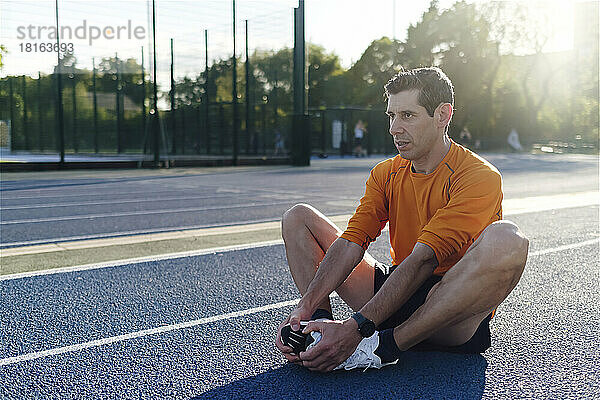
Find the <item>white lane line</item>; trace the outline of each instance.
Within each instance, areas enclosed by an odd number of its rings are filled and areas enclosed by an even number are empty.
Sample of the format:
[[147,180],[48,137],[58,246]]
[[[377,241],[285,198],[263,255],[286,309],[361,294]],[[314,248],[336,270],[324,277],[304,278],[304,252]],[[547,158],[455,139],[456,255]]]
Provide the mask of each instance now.
[[[224,195],[195,196],[181,197],[159,197],[140,199],[133,199],[111,200],[106,201],[84,202],[55,203],[45,204],[39,204],[16,206],[0,206],[0,211],[11,210],[29,209],[50,208],[65,207],[82,206],[80,207],[113,204],[150,202],[173,201],[177,201],[198,200],[233,197],[229,195]],[[247,193],[246,196],[252,196],[252,193]],[[151,197],[155,194],[146,193]]]
[[0,275],[0,281],[10,280],[36,276],[56,274],[61,273],[74,272],[112,267],[149,262],[166,260],[180,258],[191,257],[224,252],[236,251],[254,248],[265,247],[283,244],[283,240],[278,240],[266,241],[248,244],[236,245],[181,252],[142,257],[118,260],[99,263],[68,267],[35,271],[5,275]]
[[530,197],[514,199],[505,199],[502,204],[504,216],[514,215],[518,215],[526,213],[548,211],[569,208],[573,208],[600,204],[600,192],[596,191],[588,191],[586,192],[581,192],[541,196]]
[[[126,334],[95,340],[78,344],[51,349],[43,351],[28,353],[17,356],[0,359],[0,366],[13,364],[45,357],[83,350],[89,348],[96,347],[151,335],[158,334],[188,328],[205,324],[249,315],[265,311],[272,310],[294,305],[298,303],[300,299],[295,299],[287,301],[269,304],[264,306],[233,312],[213,316],[171,325],[165,325],[160,327],[133,332]],[[583,247],[592,244],[600,242],[600,238],[596,239],[545,249],[530,253],[529,257],[537,256],[565,250]],[[338,297],[335,294],[330,297]]]
[[[84,182],[73,184],[55,184],[51,187],[15,188],[4,188],[0,187],[0,193],[9,192],[2,195],[7,200],[47,197],[65,197],[88,196],[117,195],[142,193],[153,194],[161,192],[173,193],[172,191],[164,190],[160,191],[148,190],[150,191],[112,192],[84,194],[64,194],[60,193],[67,187],[81,189],[88,189],[88,186],[98,187],[123,183],[138,183],[142,185],[152,185],[153,181],[165,179],[196,178],[211,178],[223,176],[260,173],[265,171],[270,173],[284,171],[294,168],[282,166],[258,166],[256,167],[235,167],[239,169],[235,171],[228,170],[231,167],[207,167],[212,170],[205,173],[201,172],[197,169],[191,173],[185,173],[177,175],[141,176],[131,176],[112,178],[107,178],[108,180],[100,182],[101,181]],[[41,194],[33,196],[5,196],[10,193],[36,192],[55,190],[60,192],[56,194]],[[187,186],[185,190],[195,190],[208,185],[200,184],[194,187]],[[51,179],[40,182],[39,184],[54,181],[58,179]],[[74,179],[95,179],[97,178],[85,177],[79,178],[75,177]],[[8,181],[3,184],[6,186],[14,181]],[[223,168],[220,171],[215,168]]]
[[597,239],[592,239],[581,242],[575,243],[559,246],[552,248],[535,251],[529,253],[528,257],[544,255],[551,253],[574,249],[598,243],[600,243],[600,238],[595,238]]
[[[306,193],[283,191],[279,191],[264,189],[256,189],[254,188],[241,190],[237,189],[228,193],[223,194],[217,189],[224,189],[219,186],[214,186],[217,190],[215,194],[200,196],[174,197],[151,197],[161,192],[136,192],[149,196],[150,198],[135,199],[109,200],[104,201],[48,203],[42,204],[16,205],[2,206],[2,203],[6,203],[7,199],[2,198],[0,205],[0,210],[36,209],[41,208],[69,207],[74,206],[90,206],[112,204],[150,202],[186,200],[196,200],[233,197],[231,195],[242,196],[257,196],[257,193],[276,194],[287,198],[294,199],[301,197],[305,197]],[[338,197],[330,194],[310,193],[311,197],[338,198]],[[96,195],[75,195],[78,196],[87,196],[97,198],[106,195],[103,193]],[[202,189],[210,186],[208,185],[202,185]],[[128,195],[132,193],[118,193],[118,195],[126,194]],[[173,194],[172,190],[165,193]],[[36,199],[39,197],[31,197]]]
[[143,330],[126,334],[95,340],[79,344],[61,347],[43,351],[30,353],[8,358],[0,359],[0,366],[8,365],[33,360],[40,358],[67,353],[74,352],[89,348],[101,346],[151,335],[164,333],[168,332],[197,326],[223,320],[245,316],[274,309],[295,305],[299,302],[299,298],[294,300],[286,301],[249,309],[199,319],[171,325],[167,325],[156,328]]
[[210,211],[215,210],[240,208],[259,207],[264,207],[287,204],[290,204],[291,199],[286,201],[273,202],[269,203],[256,203],[232,205],[210,206],[204,207],[186,208],[166,210],[138,211],[115,213],[90,214],[58,217],[53,217],[33,219],[27,219],[7,221],[1,221],[0,225],[28,224],[58,221],[89,219],[101,218],[120,217],[142,215],[169,214],[191,212]]
[[[173,197],[152,197],[157,193],[145,192],[140,192],[150,197],[141,199],[130,199],[97,201],[87,202],[71,202],[36,204],[2,206],[2,202],[7,203],[4,198],[0,204],[0,211],[11,210],[52,208],[82,206],[80,207],[114,204],[148,202],[171,201],[196,200],[222,198],[227,198],[235,195],[236,199],[240,196],[247,196],[269,198],[278,197],[282,199],[298,200],[301,198],[306,198],[307,194],[314,198],[326,198],[339,199],[340,197],[329,194],[313,193],[304,193],[289,191],[279,191],[264,189],[256,189],[237,190],[224,194],[216,194],[201,196]],[[94,197],[104,196],[104,194],[100,194]],[[264,193],[258,196],[257,193]],[[169,194],[174,193],[170,190]],[[209,185],[203,185],[204,188]]]
[[[150,187],[149,190],[128,191],[89,193],[76,193],[42,194],[35,196],[18,196],[10,197],[3,193],[2,196],[2,201],[20,200],[27,199],[54,198],[58,198],[58,199],[70,197],[88,197],[97,198],[103,196],[121,196],[125,197],[136,194],[156,195],[160,193],[165,193],[172,194],[174,190],[160,190],[152,191]],[[180,191],[182,192],[203,189],[201,184],[200,187],[191,188]]]
[[65,242],[72,241],[77,241],[86,242],[93,239],[101,239],[106,238],[111,239],[115,239],[120,237],[127,238],[139,236],[144,237],[148,234],[164,234],[172,232],[174,234],[173,239],[178,236],[175,232],[204,229],[223,228],[237,226],[243,233],[245,225],[272,222],[279,222],[279,218],[265,218],[260,219],[244,221],[243,224],[211,224],[203,225],[183,226],[159,229],[153,229],[113,232],[102,234],[85,235],[36,240],[20,242],[12,242],[0,243],[0,251],[8,249],[8,246],[28,246],[42,244],[52,244],[60,246]]

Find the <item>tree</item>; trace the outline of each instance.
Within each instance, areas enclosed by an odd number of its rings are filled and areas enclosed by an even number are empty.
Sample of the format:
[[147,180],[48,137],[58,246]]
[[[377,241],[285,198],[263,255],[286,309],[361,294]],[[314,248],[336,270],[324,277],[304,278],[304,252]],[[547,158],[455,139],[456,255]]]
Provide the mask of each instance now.
[[316,107],[329,104],[333,105],[339,103],[339,91],[335,89],[335,78],[341,76],[344,72],[341,66],[339,57],[333,53],[327,53],[325,49],[321,46],[308,43],[308,103],[309,107]]
[[455,88],[455,114],[449,131],[457,136],[467,124],[474,138],[481,138],[488,135],[494,130],[493,87],[500,61],[497,42],[493,41],[490,36],[491,24],[482,14],[475,5],[461,1],[456,3],[449,9],[442,12],[438,9],[437,1],[433,1],[419,22],[409,28],[405,47],[410,66],[415,67],[430,65],[440,66],[451,79]]
[[[108,57],[102,59],[99,63],[97,69],[96,87],[99,92],[115,93],[117,89],[117,81],[121,86],[121,92],[135,103],[141,105],[144,95],[142,83],[141,66],[134,58],[130,58],[123,60],[116,57]],[[86,70],[85,76],[91,81],[91,72]]]
[[383,87],[389,79],[401,69],[403,65],[407,65],[408,59],[405,53],[405,46],[398,41],[383,37],[383,38],[373,41],[367,48],[360,58],[344,75],[344,98],[348,104],[352,104],[366,106],[371,106],[380,104],[384,101],[383,94]]
[[429,8],[423,15],[421,21],[414,25],[410,25],[407,31],[407,40],[405,46],[405,53],[412,68],[417,67],[436,65],[434,49],[439,40],[439,36],[437,30],[440,13],[437,0],[433,0],[430,4]]
[[293,49],[285,48],[276,52],[272,51],[255,51],[251,59],[254,70],[254,82],[256,82],[256,90],[260,91],[270,104],[277,104],[278,109],[292,110],[292,93],[293,87],[292,83],[293,67]]

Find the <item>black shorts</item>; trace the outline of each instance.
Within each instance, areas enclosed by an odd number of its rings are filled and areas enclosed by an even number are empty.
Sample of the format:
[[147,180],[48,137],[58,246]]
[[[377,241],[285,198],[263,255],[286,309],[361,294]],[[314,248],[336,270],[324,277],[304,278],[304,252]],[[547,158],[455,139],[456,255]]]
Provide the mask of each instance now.
[[[490,314],[483,320],[473,336],[470,340],[463,344],[458,346],[443,346],[435,345],[424,342],[418,344],[409,349],[412,351],[439,351],[470,354],[473,353],[482,353],[491,346],[489,323],[493,314]],[[406,320],[424,303],[429,292],[435,284],[439,282],[442,278],[441,276],[431,275],[417,290],[397,312],[378,326],[378,330],[393,328],[400,325]],[[377,262],[375,266],[374,287],[374,293],[377,293],[385,281],[397,266],[388,266]]]

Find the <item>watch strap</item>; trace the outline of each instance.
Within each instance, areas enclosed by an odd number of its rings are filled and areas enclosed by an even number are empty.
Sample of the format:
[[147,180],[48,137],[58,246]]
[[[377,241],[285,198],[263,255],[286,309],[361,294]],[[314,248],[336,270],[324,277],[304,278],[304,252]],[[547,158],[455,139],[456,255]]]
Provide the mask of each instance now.
[[362,337],[368,337],[372,335],[375,330],[375,326],[374,322],[370,320],[365,317],[359,312],[356,313],[351,316],[358,324],[358,330]]
[[359,312],[357,312],[352,315],[352,318],[356,321],[358,325],[358,329],[360,330],[361,326],[367,321],[366,317],[365,317]]

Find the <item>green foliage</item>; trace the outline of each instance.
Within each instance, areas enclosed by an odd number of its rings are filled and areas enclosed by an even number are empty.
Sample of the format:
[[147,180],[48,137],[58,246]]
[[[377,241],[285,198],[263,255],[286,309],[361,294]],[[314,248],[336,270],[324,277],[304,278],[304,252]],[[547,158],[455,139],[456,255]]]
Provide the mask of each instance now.
[[275,52],[271,51],[263,52],[255,52],[251,58],[251,64],[254,70],[253,75],[257,93],[262,93],[261,98],[266,99],[266,102],[278,105],[278,108],[282,108],[291,112],[292,100],[293,49],[285,48]]
[[205,92],[204,85],[204,78],[200,75],[195,78],[185,77],[183,79],[176,83],[176,99],[178,106],[191,106],[203,102]]
[[400,42],[391,40],[387,36],[380,39],[373,41],[365,51],[361,57],[344,75],[347,81],[344,86],[346,97],[346,101],[351,104],[367,106],[380,105],[384,101],[382,89],[386,82],[409,61],[403,51],[404,47]]
[[438,20],[440,15],[437,1],[431,1],[430,8],[423,15],[421,21],[416,24],[409,27],[407,33],[407,39],[405,53],[410,62],[411,67],[418,67],[435,65],[435,54],[431,51],[434,49],[439,38],[437,31]]
[[7,50],[5,46],[1,44],[0,45],[0,70],[3,66],[3,59],[5,53],[6,55],[7,51]]
[[325,49],[321,46],[308,43],[308,97],[309,107],[315,107],[339,103],[340,100],[339,95],[340,91],[336,87],[336,78],[340,77],[344,71],[341,67],[339,57],[332,53],[327,53]]
[[[141,67],[133,57],[126,60],[122,60],[115,57],[109,58],[103,58],[98,65],[96,83],[97,91],[110,93],[114,93],[117,89],[117,83],[122,93],[130,98],[135,103],[140,105],[144,96],[142,81]],[[91,73],[87,70],[85,74],[87,83],[91,86]]]

